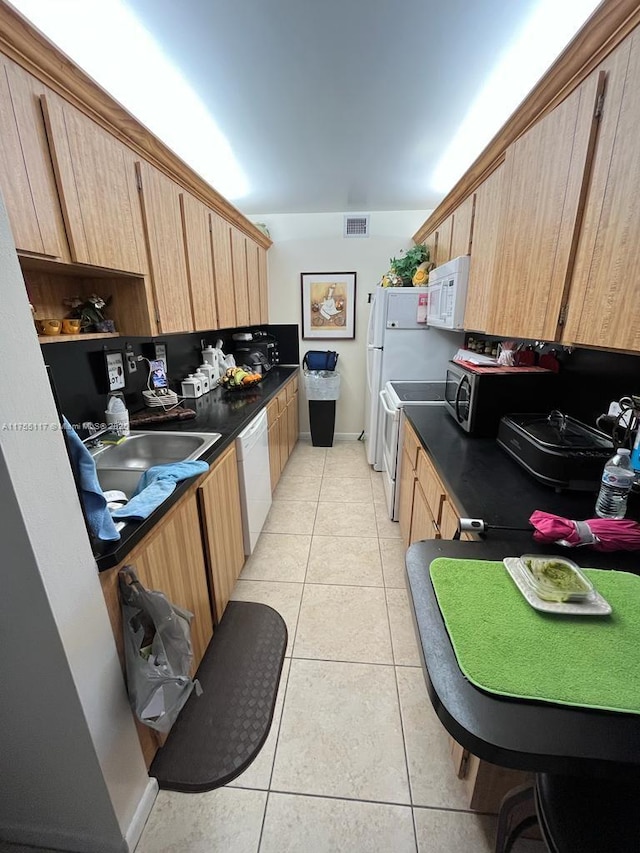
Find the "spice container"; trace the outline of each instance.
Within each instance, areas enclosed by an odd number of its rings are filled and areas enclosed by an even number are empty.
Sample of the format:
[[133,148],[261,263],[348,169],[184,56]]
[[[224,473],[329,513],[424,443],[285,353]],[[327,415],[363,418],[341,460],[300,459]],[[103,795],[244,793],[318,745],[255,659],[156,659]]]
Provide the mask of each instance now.
[[568,559],[554,555],[524,554],[519,559],[519,566],[522,574],[527,583],[539,598],[547,601],[566,602],[582,602],[592,599],[594,590],[593,585],[574,562]]

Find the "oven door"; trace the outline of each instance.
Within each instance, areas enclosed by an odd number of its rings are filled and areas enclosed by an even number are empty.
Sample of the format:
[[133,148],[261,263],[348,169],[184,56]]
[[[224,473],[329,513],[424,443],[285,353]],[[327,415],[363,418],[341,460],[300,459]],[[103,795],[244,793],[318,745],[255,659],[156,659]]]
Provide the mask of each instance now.
[[401,408],[396,408],[391,401],[385,389],[380,390],[381,417],[382,427],[381,431],[383,484],[389,517],[394,520],[395,493],[397,485],[396,480],[400,426]]

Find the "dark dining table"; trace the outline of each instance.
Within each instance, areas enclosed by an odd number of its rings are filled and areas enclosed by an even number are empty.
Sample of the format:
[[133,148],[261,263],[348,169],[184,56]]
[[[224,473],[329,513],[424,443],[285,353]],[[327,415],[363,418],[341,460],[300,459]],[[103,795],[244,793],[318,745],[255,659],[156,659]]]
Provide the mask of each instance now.
[[[429,573],[429,564],[438,557],[501,560],[506,556],[523,553],[522,542],[488,539],[483,542],[471,542],[440,540],[414,543],[406,553],[406,578],[429,696],[437,715],[444,727],[457,742],[479,758],[498,765],[523,770],[621,779],[640,780],[640,714],[620,713],[507,697],[483,691],[472,684],[462,674],[437,602]],[[638,554],[616,555],[573,549],[569,556],[583,567],[637,570]],[[525,551],[569,554],[554,547],[532,545],[529,537]],[[638,688],[640,692],[640,649],[638,649]]]

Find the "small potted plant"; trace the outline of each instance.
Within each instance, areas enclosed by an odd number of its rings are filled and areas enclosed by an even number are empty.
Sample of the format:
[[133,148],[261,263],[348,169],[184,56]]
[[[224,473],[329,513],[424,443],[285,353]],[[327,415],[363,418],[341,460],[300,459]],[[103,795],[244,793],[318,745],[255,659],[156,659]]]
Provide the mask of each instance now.
[[[412,286],[427,283],[429,270],[431,266],[429,249],[423,243],[412,247],[406,251],[401,250],[399,259],[395,257],[390,259],[390,270],[383,278],[382,282],[383,286]],[[418,269],[421,274],[417,276]]]
[[104,309],[108,307],[112,299],[111,295],[106,300],[95,294],[84,297],[76,296],[64,299],[64,303],[72,309],[67,316],[72,319],[80,319],[82,332],[115,332],[115,324],[113,320],[105,318]]

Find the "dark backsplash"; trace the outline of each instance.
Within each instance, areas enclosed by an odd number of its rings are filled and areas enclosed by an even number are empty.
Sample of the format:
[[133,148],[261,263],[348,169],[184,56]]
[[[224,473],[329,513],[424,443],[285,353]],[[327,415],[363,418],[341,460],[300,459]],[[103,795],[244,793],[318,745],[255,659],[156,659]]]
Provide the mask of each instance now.
[[562,404],[568,413],[580,420],[593,426],[598,415],[607,412],[610,402],[631,394],[640,395],[640,355],[635,355],[577,348],[571,353],[558,353],[561,363],[560,384],[562,396]]
[[[129,344],[135,356],[153,357],[149,346],[155,342],[165,343],[167,347],[168,373],[172,389],[180,393],[180,382],[189,373],[193,372],[202,362],[201,351],[203,342],[213,345],[221,338],[225,353],[234,352],[236,346],[247,346],[232,340],[233,328],[220,331],[211,331],[168,335],[152,338],[123,336],[109,340],[99,339],[65,342],[59,341],[41,346],[44,361],[48,365],[61,411],[72,424],[103,421],[108,396],[106,382],[104,350],[119,350],[125,352]],[[279,341],[280,364],[299,364],[298,325],[261,325],[254,328],[269,332]],[[124,393],[129,412],[134,412],[143,408],[141,391],[147,387],[148,367],[146,362],[137,362],[137,372],[127,375],[127,384]]]

